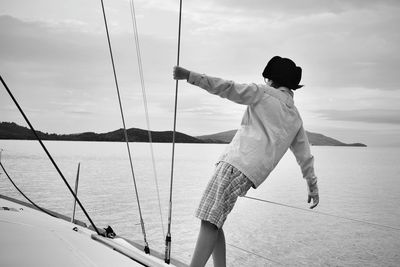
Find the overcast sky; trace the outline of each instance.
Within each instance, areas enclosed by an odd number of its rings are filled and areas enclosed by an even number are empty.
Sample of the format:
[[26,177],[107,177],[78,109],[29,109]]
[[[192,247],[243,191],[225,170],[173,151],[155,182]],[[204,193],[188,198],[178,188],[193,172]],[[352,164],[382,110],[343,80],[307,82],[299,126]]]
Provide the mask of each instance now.
[[[305,0],[301,1],[283,0],[278,1],[256,0],[192,0],[183,2],[183,18],[181,46],[181,65],[195,71],[241,82],[263,83],[261,73],[268,60],[275,55],[289,57],[303,68],[303,88],[295,92],[295,102],[302,115],[305,127],[308,131],[321,133],[345,142],[362,142],[372,146],[400,145],[400,29],[400,0]],[[100,1],[77,0],[0,0],[0,72],[36,128],[45,132],[74,133],[87,131],[106,132],[122,127],[105,32]],[[179,0],[136,0],[135,3],[151,126],[153,130],[172,130],[175,83],[172,79],[172,68],[176,63]],[[126,120],[128,127],[146,128],[143,104],[130,11],[129,0],[104,0]],[[208,134],[238,128],[245,107],[209,94],[184,82],[180,81],[177,130],[193,135]],[[26,125],[4,89],[0,89],[0,121],[11,121]]]

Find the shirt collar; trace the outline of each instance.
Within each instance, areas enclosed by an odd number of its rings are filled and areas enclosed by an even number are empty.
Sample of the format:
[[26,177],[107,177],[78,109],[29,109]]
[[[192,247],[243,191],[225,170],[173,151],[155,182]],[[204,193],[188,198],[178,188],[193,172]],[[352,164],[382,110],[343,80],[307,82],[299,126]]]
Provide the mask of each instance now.
[[277,90],[279,90],[283,92],[288,93],[293,99],[294,94],[292,90],[286,87],[280,86],[282,87],[277,88]]

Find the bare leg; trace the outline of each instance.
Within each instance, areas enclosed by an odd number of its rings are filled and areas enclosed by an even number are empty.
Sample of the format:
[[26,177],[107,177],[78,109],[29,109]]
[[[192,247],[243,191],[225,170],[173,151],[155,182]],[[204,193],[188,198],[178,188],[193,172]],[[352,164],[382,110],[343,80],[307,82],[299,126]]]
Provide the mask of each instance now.
[[218,230],[218,235],[216,243],[214,247],[213,254],[212,252],[213,257],[214,267],[226,267],[226,248],[224,232],[222,228]]
[[219,231],[217,227],[211,223],[207,221],[202,220],[201,223],[200,230],[196,245],[190,266],[193,267],[198,267],[196,266],[202,267],[206,264],[210,256],[214,249],[218,236]]

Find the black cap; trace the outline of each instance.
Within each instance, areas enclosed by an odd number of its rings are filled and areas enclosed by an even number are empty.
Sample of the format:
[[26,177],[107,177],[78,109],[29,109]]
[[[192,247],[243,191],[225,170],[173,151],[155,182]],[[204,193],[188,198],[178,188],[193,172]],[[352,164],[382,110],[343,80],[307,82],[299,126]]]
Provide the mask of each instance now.
[[262,74],[262,76],[282,85],[294,90],[301,88],[304,85],[299,85],[301,79],[302,73],[302,69],[298,66],[291,60],[287,58],[283,58],[278,56],[274,56],[267,64]]

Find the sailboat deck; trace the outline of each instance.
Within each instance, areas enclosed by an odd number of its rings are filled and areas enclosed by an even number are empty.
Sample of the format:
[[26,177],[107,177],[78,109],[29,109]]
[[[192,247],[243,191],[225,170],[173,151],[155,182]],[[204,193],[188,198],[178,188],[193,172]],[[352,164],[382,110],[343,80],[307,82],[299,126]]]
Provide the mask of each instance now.
[[[119,238],[111,239],[99,237],[103,242],[96,241],[91,236],[95,233],[87,228],[58,218],[52,217],[42,212],[29,208],[24,205],[1,198],[0,199],[0,226],[2,238],[0,240],[0,266],[172,266],[166,264],[161,260],[145,254],[141,251],[123,239]],[[121,254],[114,249],[116,247],[123,251],[126,255]],[[114,248],[109,248],[110,244]]]

